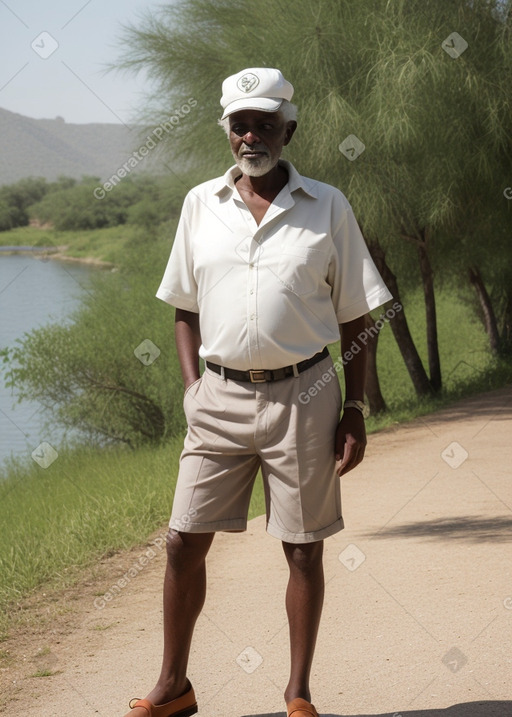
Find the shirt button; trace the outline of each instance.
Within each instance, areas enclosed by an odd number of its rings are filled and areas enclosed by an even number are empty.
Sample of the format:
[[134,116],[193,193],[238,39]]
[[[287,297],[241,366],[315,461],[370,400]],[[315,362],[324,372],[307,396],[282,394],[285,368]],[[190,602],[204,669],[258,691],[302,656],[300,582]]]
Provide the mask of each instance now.
[[254,290],[252,288],[250,291],[251,296],[252,295],[254,294]]
[[254,320],[255,316],[255,314],[251,314],[250,317],[251,320]]
[[253,269],[254,267],[254,263],[250,263],[249,265],[250,269]]

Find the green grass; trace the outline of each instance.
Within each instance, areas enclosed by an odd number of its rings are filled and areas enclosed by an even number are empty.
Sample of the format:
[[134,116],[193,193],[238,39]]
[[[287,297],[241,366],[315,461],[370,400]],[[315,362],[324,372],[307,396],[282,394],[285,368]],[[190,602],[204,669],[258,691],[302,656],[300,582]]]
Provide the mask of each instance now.
[[[119,447],[99,450],[85,448],[59,452],[58,458],[45,470],[35,463],[12,462],[5,479],[0,481],[0,633],[7,628],[9,607],[20,601],[42,585],[57,589],[72,584],[83,569],[105,556],[141,543],[160,526],[165,529],[169,519],[182,443],[182,436],[160,447],[146,447],[133,451]],[[265,510],[261,481],[251,504],[250,517],[254,517]]]
[[41,669],[30,675],[28,676],[32,678],[46,677],[53,676],[60,673],[62,671],[55,671],[48,669]]
[[0,232],[0,246],[60,247],[65,246],[68,248],[63,252],[66,256],[77,258],[92,259],[117,264],[121,262],[126,248],[136,235],[137,229],[129,224],[86,231],[58,231],[29,226],[16,228],[9,231]]
[[7,478],[0,482],[1,525],[0,540],[0,614],[10,605],[23,598],[43,584],[59,587],[71,584],[80,570],[102,557],[143,542],[159,525],[165,525],[169,517],[181,444],[181,440],[156,448],[145,447],[135,452],[121,448],[98,450],[81,449],[60,452],[56,461],[46,470],[31,461],[29,465],[19,462],[12,465]]

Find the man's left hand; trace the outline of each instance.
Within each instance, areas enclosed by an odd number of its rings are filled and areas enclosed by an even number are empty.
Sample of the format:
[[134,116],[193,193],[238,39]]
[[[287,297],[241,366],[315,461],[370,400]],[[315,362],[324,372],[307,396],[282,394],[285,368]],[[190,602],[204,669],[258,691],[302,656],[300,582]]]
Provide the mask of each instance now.
[[364,419],[360,411],[353,408],[347,408],[342,417],[337,427],[335,439],[335,454],[337,463],[336,472],[339,477],[356,467],[363,459],[367,440]]

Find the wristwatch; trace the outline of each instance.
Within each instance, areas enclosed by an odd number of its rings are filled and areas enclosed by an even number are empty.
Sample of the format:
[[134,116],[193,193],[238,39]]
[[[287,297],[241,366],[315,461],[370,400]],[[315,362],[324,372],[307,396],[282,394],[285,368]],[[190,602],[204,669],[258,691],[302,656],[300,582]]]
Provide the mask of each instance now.
[[344,403],[343,406],[344,409],[349,408],[354,408],[360,411],[364,418],[368,418],[370,411],[368,405],[364,401],[347,399]]

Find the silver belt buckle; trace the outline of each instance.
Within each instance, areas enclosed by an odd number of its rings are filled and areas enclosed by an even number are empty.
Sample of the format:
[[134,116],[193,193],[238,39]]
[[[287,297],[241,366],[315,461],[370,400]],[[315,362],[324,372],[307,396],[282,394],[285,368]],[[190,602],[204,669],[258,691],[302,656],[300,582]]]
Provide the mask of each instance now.
[[266,382],[265,374],[265,370],[249,370],[250,380],[253,383],[257,383]]

